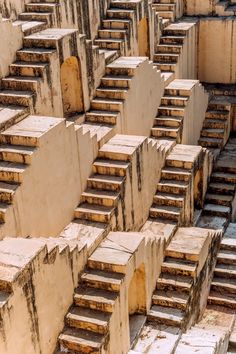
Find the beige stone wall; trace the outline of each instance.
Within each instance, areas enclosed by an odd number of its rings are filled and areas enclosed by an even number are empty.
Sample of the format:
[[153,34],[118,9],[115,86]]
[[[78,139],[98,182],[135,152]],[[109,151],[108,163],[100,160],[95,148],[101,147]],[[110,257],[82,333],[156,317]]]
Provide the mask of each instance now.
[[211,83],[235,83],[236,79],[236,44],[235,40],[236,36],[236,21],[230,17],[226,18],[209,18],[201,19],[199,26],[199,53],[198,74],[200,81]]
[[219,1],[217,0],[183,0],[184,4],[184,12],[185,14],[190,16],[199,15],[206,15],[211,14],[214,9],[215,9],[215,4]]

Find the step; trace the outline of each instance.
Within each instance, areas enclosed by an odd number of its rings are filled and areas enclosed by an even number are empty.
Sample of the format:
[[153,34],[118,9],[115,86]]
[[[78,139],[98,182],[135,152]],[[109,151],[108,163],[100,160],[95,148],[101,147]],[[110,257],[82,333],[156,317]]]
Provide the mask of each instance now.
[[183,121],[183,117],[179,117],[163,116],[159,116],[154,119],[154,127],[159,126],[173,127],[177,128],[181,125]]
[[74,328],[86,330],[105,335],[108,331],[108,327],[110,315],[107,313],[101,312],[101,311],[84,308],[76,307],[72,307],[66,316],[66,322],[69,327],[74,327]]
[[229,183],[236,184],[236,174],[232,173],[224,172],[216,172],[216,171],[212,173],[211,177],[211,181],[216,182]]
[[221,293],[226,293],[226,295],[231,294],[236,294],[236,280],[232,279],[214,277],[212,282],[211,285],[211,290],[223,294]]
[[38,21],[45,22],[49,25],[52,25],[52,13],[50,12],[38,13],[40,12],[24,12],[20,14],[19,13],[18,19],[24,21]]
[[166,180],[162,179],[158,184],[157,187],[157,191],[160,192],[161,192],[180,195],[185,195],[186,191],[188,187],[188,183],[187,181],[183,181],[177,180],[179,181],[173,180]]
[[164,193],[159,193],[154,196],[153,203],[156,205],[162,205],[173,206],[179,208],[183,208],[184,204],[184,198],[185,197],[174,194]]
[[179,54],[173,53],[168,53],[164,52],[166,53],[158,53],[154,54],[153,62],[155,63],[156,62],[173,63],[177,63],[179,58]]
[[222,250],[226,250],[236,252],[236,238],[230,236],[230,237],[225,236],[221,241],[220,248]]
[[52,2],[52,3],[45,2],[41,1],[43,2],[29,3],[28,2],[25,6],[27,12],[52,12],[60,5],[57,3]]
[[81,281],[87,286],[91,288],[93,288],[114,292],[119,292],[123,279],[124,276],[122,274],[118,273],[102,271],[101,270],[89,269],[87,272],[83,273],[81,277]]
[[111,19],[103,19],[102,22],[103,28],[118,29],[129,29],[131,25],[131,21],[128,19],[113,18]]
[[202,147],[217,148],[222,148],[223,144],[223,139],[219,138],[200,137],[199,142],[198,140],[198,144],[202,146]]
[[158,279],[157,282],[157,290],[172,291],[177,291],[190,293],[189,292],[192,286],[193,280],[193,278],[189,276],[173,275],[175,274],[162,273]]
[[178,44],[176,45],[182,45],[184,44],[185,36],[166,35],[162,35],[164,36],[161,36],[160,40],[160,44],[174,45]]
[[185,310],[187,306],[189,297],[186,293],[183,293],[175,291],[156,291],[153,293],[152,300],[152,305],[175,308],[176,309]]
[[229,112],[227,111],[212,110],[208,109],[206,113],[205,117],[211,119],[216,119],[227,120],[229,116]]
[[87,287],[85,288],[79,287],[76,291],[74,297],[74,301],[75,305],[82,307],[105,312],[112,313],[114,309],[115,302],[117,298],[117,293],[109,291],[101,290],[97,288],[91,288]]
[[166,95],[161,98],[161,105],[164,106],[170,106],[185,107],[187,104],[189,100],[189,97],[181,96],[172,96]]
[[111,18],[128,19],[133,19],[134,15],[134,11],[129,9],[128,9],[111,8],[107,10],[107,18]]
[[231,207],[233,199],[233,196],[217,194],[212,194],[208,192],[205,197],[205,202],[211,204],[217,204],[219,205]]
[[62,348],[64,353],[64,349],[66,349],[66,351],[74,351],[82,354],[83,353],[90,353],[97,354],[101,353],[101,348],[103,344],[104,340],[104,335],[92,333],[89,331],[73,328],[65,328],[63,332],[61,333],[59,337],[59,342],[61,347]]
[[126,30],[122,29],[99,29],[98,32],[98,38],[101,39],[122,39],[124,40],[126,36],[127,32]]
[[208,191],[209,193],[222,194],[233,196],[234,196],[235,192],[236,185],[230,183],[210,182],[209,186],[208,187]]
[[26,168],[26,165],[17,163],[10,162],[0,161],[0,181],[7,182],[12,182],[21,183],[23,180],[23,174]]
[[10,145],[1,144],[0,147],[0,160],[11,162],[26,164],[30,164],[32,161],[32,156],[35,150],[35,148],[26,146]]
[[236,279],[236,264],[224,264],[218,263],[215,268],[214,273],[215,276],[218,277],[223,277],[229,279]]
[[181,107],[170,105],[168,106],[159,106],[158,113],[158,115],[165,116],[173,116],[184,117],[185,109]]
[[224,206],[215,204],[211,204],[207,203],[209,204],[205,204],[203,210],[204,214],[207,215],[217,216],[229,218],[231,214],[231,208],[229,207]]
[[177,54],[181,54],[182,50],[182,45],[170,44],[159,44],[157,47],[157,54],[162,53],[162,54],[166,53],[169,54],[173,53]]
[[10,74],[14,76],[20,76],[39,77],[43,77],[43,76],[46,71],[48,65],[47,63],[35,62],[16,61],[16,62],[10,65]]
[[172,274],[176,276],[188,276],[193,278],[196,276],[197,268],[197,264],[193,262],[182,260],[184,259],[179,259],[170,257],[166,257],[163,263],[162,262],[161,270],[163,274],[166,273]]
[[204,123],[203,121],[203,126],[204,128],[219,129],[225,129],[226,125],[226,121],[225,121],[221,119],[213,119],[205,118]]
[[117,206],[120,195],[118,192],[107,191],[103,191],[94,189],[87,189],[86,191],[82,193],[81,198],[82,203],[84,203],[100,205],[108,207],[115,207]]
[[132,78],[131,76],[118,76],[120,77],[113,75],[107,75],[103,77],[102,76],[100,87],[105,87],[118,88],[122,88],[126,89],[130,88],[130,86]]
[[54,49],[40,48],[34,47],[32,48],[25,48],[21,49],[16,52],[16,57],[18,61],[23,62],[49,63],[51,59],[52,55],[56,54],[56,50]]
[[218,292],[214,292],[212,289],[208,297],[208,303],[212,305],[215,305],[227,307],[235,310],[236,308],[236,300],[235,296],[231,296],[226,294],[221,294]]
[[88,188],[100,189],[101,190],[120,191],[122,187],[124,180],[124,178],[122,177],[107,175],[94,174],[94,175],[88,178],[87,183]]
[[160,324],[164,324],[168,326],[174,326],[181,327],[183,323],[184,319],[185,316],[183,311],[175,308],[171,308],[160,306],[153,305],[151,308],[148,312],[148,320],[155,323]]
[[130,164],[124,161],[114,160],[96,159],[94,163],[93,164],[93,173],[98,174],[107,175],[118,176],[122,177],[126,176],[127,170]]
[[204,128],[203,130],[202,128],[201,135],[203,137],[216,138],[223,139],[224,137],[225,132],[224,129],[208,128]]
[[168,63],[159,61],[157,62],[153,62],[153,65],[157,67],[157,69],[162,71],[163,72],[175,72],[176,68],[176,63]]
[[180,130],[179,128],[166,126],[161,126],[159,127],[155,126],[155,127],[151,129],[151,134],[153,137],[160,138],[168,138],[175,139],[175,141],[178,137]]
[[117,50],[123,52],[124,50],[124,40],[122,39],[111,39],[107,38],[105,39],[95,39],[94,42],[95,45],[99,46],[99,48],[113,50]]
[[27,36],[44,30],[47,29],[48,26],[46,22],[42,21],[22,21],[21,26],[22,26],[22,30],[24,34],[24,36]]
[[122,110],[123,104],[123,100],[113,100],[105,99],[99,98],[101,99],[96,98],[91,101],[91,106],[92,110],[98,110],[112,111],[119,112]]
[[27,91],[36,92],[38,88],[38,86],[41,81],[41,79],[37,77],[33,77],[13,76],[8,76],[10,77],[3,78],[2,81],[2,87],[4,90],[23,91]]
[[4,91],[0,91],[0,104],[9,105],[15,105],[28,107],[32,107],[34,103],[34,98],[35,94],[33,92],[29,91],[24,91],[6,90],[2,90]]
[[114,112],[94,110],[90,110],[90,111],[86,113],[85,117],[87,122],[93,122],[98,123],[115,125],[117,123],[117,119],[119,114],[119,112]]
[[128,90],[124,88],[110,88],[100,87],[96,89],[96,97],[100,98],[109,99],[116,99],[121,100],[125,99],[127,94]]
[[217,263],[219,264],[232,265],[236,265],[236,252],[234,252],[226,250],[220,250],[217,256]]
[[158,219],[166,219],[171,220],[176,222],[180,222],[179,221],[181,214],[181,209],[176,207],[165,205],[160,206],[158,205],[153,204],[151,208],[150,209],[149,215],[151,218]]
[[81,203],[75,210],[75,218],[81,219],[98,222],[105,223],[109,223],[115,211],[114,207],[107,207],[99,205],[95,205],[86,203]]
[[184,169],[172,167],[164,167],[161,172],[161,178],[164,180],[181,181],[185,182],[189,182],[191,178],[191,172],[188,171]]
[[19,184],[15,183],[15,184],[12,183],[0,182],[0,202],[3,203],[11,204],[13,201],[14,195],[16,191],[17,187],[18,189]]

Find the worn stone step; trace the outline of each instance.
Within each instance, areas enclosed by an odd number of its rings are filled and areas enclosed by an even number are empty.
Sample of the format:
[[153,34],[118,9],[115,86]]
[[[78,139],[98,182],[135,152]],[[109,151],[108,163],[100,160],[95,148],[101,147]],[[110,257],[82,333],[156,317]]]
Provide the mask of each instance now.
[[211,194],[208,192],[205,197],[205,202],[211,204],[216,204],[231,207],[233,199],[233,196],[228,195],[212,194]]
[[49,63],[51,59],[52,55],[53,55],[57,52],[56,51],[55,49],[45,48],[40,48],[35,47],[31,48],[25,48],[21,49],[16,52],[16,57],[18,61],[23,62]]
[[197,263],[189,261],[186,261],[182,259],[175,258],[169,257],[165,257],[165,259],[163,263],[162,264],[161,269],[162,273],[167,273],[172,274],[176,276],[189,276],[194,278],[196,276],[197,268]]
[[224,129],[208,128],[204,128],[203,130],[202,128],[201,135],[203,137],[216,138],[223,139],[224,137]]
[[35,93],[30,91],[24,91],[6,90],[2,90],[4,91],[0,91],[0,104],[9,105],[15,105],[20,106],[31,107],[34,105],[34,101]]
[[214,277],[212,282],[211,284],[211,288],[213,291],[223,294],[221,293],[232,294],[236,294],[236,280],[235,280],[231,278],[230,280],[226,278],[223,277],[223,278]]
[[158,184],[157,187],[157,191],[160,192],[175,194],[179,195],[183,195],[185,194],[188,187],[188,183],[187,181],[177,180],[166,180],[162,179]]
[[81,198],[82,202],[85,203],[91,204],[100,205],[108,207],[115,207],[117,206],[120,195],[118,192],[108,191],[103,191],[95,189],[87,189],[86,191],[82,193]]
[[107,75],[103,77],[102,76],[100,87],[106,87],[117,88],[121,88],[128,89],[130,86],[132,78],[131,76],[122,76],[118,77],[114,75]]
[[69,327],[73,327],[75,328],[87,330],[92,332],[99,333],[104,335],[108,332],[108,328],[110,316],[108,313],[101,312],[101,311],[84,308],[78,307],[74,306],[76,307],[72,307],[66,316],[66,322]]
[[61,348],[61,350],[65,351],[72,351],[75,353],[90,353],[97,354],[101,353],[101,349],[104,342],[104,336],[100,334],[95,333],[91,333],[91,331],[89,331],[73,328],[65,328],[63,332],[61,333],[59,337],[59,341]]
[[223,139],[221,138],[217,138],[203,137],[201,136],[198,142],[200,146],[201,145],[203,147],[217,148],[221,148],[223,145]]
[[168,53],[166,54],[170,53],[181,54],[182,50],[182,45],[163,44],[159,44],[157,47],[157,53]]
[[119,273],[109,272],[94,269],[90,269],[86,271],[88,272],[83,273],[81,277],[81,280],[85,285],[91,287],[89,288],[94,288],[103,290],[115,292],[119,292],[123,279],[123,275]]
[[179,58],[179,54],[173,53],[168,53],[164,52],[166,53],[158,53],[154,54],[154,59],[153,57],[154,64],[155,62],[170,63],[177,63]]
[[35,150],[35,148],[33,147],[25,146],[9,145],[1,144],[0,147],[0,160],[11,162],[26,164],[30,164],[32,161],[32,157]]
[[173,127],[177,128],[181,125],[183,121],[183,117],[179,117],[163,116],[159,116],[154,119],[154,127],[159,126]]
[[90,110],[90,111],[86,113],[85,117],[88,122],[100,123],[107,124],[115,125],[117,123],[117,119],[119,114],[119,112],[111,111],[112,112],[107,111],[95,110]]
[[42,21],[18,21],[21,23],[21,27],[24,34],[24,36],[25,36],[42,31],[46,29],[47,29],[48,26],[46,22]]
[[157,69],[162,71],[165,72],[175,72],[176,68],[176,63],[168,63],[159,61],[157,62],[153,62],[153,65],[157,67]]
[[225,129],[227,121],[220,119],[215,119],[211,118],[213,119],[206,118],[203,123],[203,127],[205,128],[218,129]]
[[153,203],[156,205],[160,205],[164,206],[164,205],[177,207],[178,208],[182,208],[184,205],[184,198],[185,197],[174,194],[164,193],[159,193],[154,196]]
[[155,205],[154,203],[150,209],[150,210],[149,214],[151,218],[158,218],[171,220],[176,222],[180,222],[179,221],[181,214],[181,208],[179,208],[167,205]]
[[231,296],[226,294],[221,294],[218,292],[214,292],[212,289],[208,297],[208,303],[212,305],[215,305],[227,307],[235,310],[236,308],[236,300],[235,296]]
[[93,164],[93,173],[98,174],[107,175],[118,176],[122,176],[120,177],[126,176],[127,170],[129,166],[129,163],[124,161],[114,160],[96,159],[94,163]]
[[180,181],[189,182],[191,178],[191,172],[187,170],[179,168],[173,167],[164,167],[161,172],[161,178],[164,180]]
[[155,126],[155,127],[151,129],[151,134],[153,137],[160,138],[162,137],[165,138],[177,139],[180,132],[180,129],[175,127],[163,126],[158,126],[160,127]]
[[32,77],[12,76],[8,76],[10,77],[3,78],[2,81],[2,88],[5,90],[21,91],[25,91],[30,92],[28,91],[35,92],[36,92],[39,84],[41,81],[41,79],[37,77]]
[[221,239],[220,249],[223,250],[227,250],[231,251],[236,252],[236,238],[229,236],[231,237],[227,237],[227,236],[226,234],[222,240]]
[[45,72],[48,65],[47,63],[33,62],[16,61],[16,62],[10,65],[10,74],[14,76],[20,76],[39,77],[43,77],[44,73]]
[[152,300],[152,304],[158,306],[169,307],[177,309],[185,310],[187,306],[188,300],[188,295],[185,293],[173,291],[156,291],[153,293]]
[[43,13],[37,12],[24,12],[20,14],[19,13],[18,19],[24,21],[40,21],[45,22],[49,25],[53,24],[52,23],[52,13],[50,12],[41,12]]
[[217,256],[217,263],[219,264],[232,265],[236,265],[236,252],[225,250],[220,250]]
[[214,171],[211,176],[211,181],[216,182],[229,183],[236,184],[236,174],[233,173],[223,172]]
[[97,288],[93,288],[85,287],[87,288],[78,287],[74,295],[74,301],[75,305],[82,307],[87,308],[94,310],[97,310],[109,313],[112,313],[114,308],[115,302],[117,298],[117,293],[109,291],[101,290]]
[[23,180],[23,174],[26,168],[26,165],[24,164],[15,163],[11,162],[0,161],[0,181],[7,182],[12,182],[21,183]]
[[221,278],[223,277],[229,279],[236,279],[236,264],[225,264],[217,263],[217,264],[214,271],[214,275]]
[[98,38],[101,39],[125,39],[127,31],[123,29],[99,29],[98,32]]
[[203,210],[205,215],[208,215],[217,216],[229,218],[231,213],[231,208],[229,207],[216,204],[211,204],[207,203],[209,204],[205,204]]
[[100,205],[89,204],[87,203],[81,203],[75,210],[75,218],[81,219],[98,222],[105,223],[109,223],[113,215],[114,215],[115,209],[114,207],[108,207]]
[[227,111],[229,112],[231,108],[231,103],[223,103],[217,100],[213,99],[209,102],[208,109],[213,110],[222,111],[226,112]]
[[169,35],[163,35],[162,37],[161,35],[160,42],[161,44],[174,45],[182,45],[184,44],[185,36]]
[[17,189],[19,185],[18,183],[14,183],[0,182],[0,202],[3,203],[11,204],[13,201],[14,196]]
[[166,95],[161,98],[161,105],[164,106],[172,106],[185,107],[187,105],[189,98],[190,97],[178,96],[172,96]]
[[106,99],[100,98],[96,98],[91,101],[91,106],[92,110],[109,111],[121,112],[123,105],[123,100]]
[[185,108],[171,105],[168,106],[160,106],[158,110],[158,115],[165,116],[173,116],[184,117]]
[[157,282],[157,290],[172,291],[176,291],[185,292],[189,293],[192,286],[193,280],[193,278],[189,276],[173,275],[175,274],[162,273],[158,279]]
[[95,174],[94,175],[88,178],[87,183],[88,188],[93,188],[102,190],[119,191],[121,190],[124,180],[123,177],[109,175],[105,175]]
[[39,2],[33,3],[35,2],[29,3],[28,2],[25,6],[26,11],[29,12],[51,12],[55,11],[55,10],[59,5],[59,3],[55,3],[53,2],[51,3],[45,2],[41,1],[43,2]]
[[134,11],[129,9],[111,8],[107,10],[107,18],[111,18],[128,19],[133,19],[134,17]]
[[121,100],[125,99],[127,94],[128,90],[124,88],[110,88],[98,87],[100,88],[96,89],[96,97],[103,98],[112,99],[116,99]]
[[231,183],[226,183],[214,182],[210,182],[208,189],[209,194],[210,193],[221,194],[227,195],[234,196],[235,190],[235,185]]
[[181,327],[183,323],[184,319],[185,316],[183,311],[175,308],[171,308],[160,306],[153,305],[151,308],[148,312],[148,320],[152,322],[154,322],[158,324],[164,324],[168,326],[174,326]]
[[216,110],[208,109],[206,113],[205,117],[211,119],[216,119],[227,120],[229,116],[229,112],[227,111]]
[[94,44],[99,46],[99,48],[104,48],[111,50],[117,50],[122,52],[123,54],[124,52],[124,40],[122,39],[116,39],[102,38],[104,39],[100,38],[94,40]]
[[113,18],[111,19],[106,19],[102,20],[102,22],[103,28],[118,29],[129,29],[131,25],[131,21],[128,19]]

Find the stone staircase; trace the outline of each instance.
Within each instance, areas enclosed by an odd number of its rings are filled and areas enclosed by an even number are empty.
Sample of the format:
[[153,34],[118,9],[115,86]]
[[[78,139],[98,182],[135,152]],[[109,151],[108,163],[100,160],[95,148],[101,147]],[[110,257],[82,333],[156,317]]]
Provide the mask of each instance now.
[[209,103],[200,137],[198,144],[209,149],[213,152],[214,155],[220,151],[224,146],[228,139],[228,135],[230,130],[230,125],[231,103],[222,103],[213,98]]
[[211,175],[210,181],[207,192],[205,198],[205,203],[202,214],[212,217],[219,217],[226,220],[228,223],[230,220],[233,206],[233,202],[235,194],[236,182],[236,171],[235,148],[235,138],[230,138],[223,151],[219,155],[217,160],[214,165],[214,169]]
[[198,310],[196,308],[198,300],[197,292],[201,282],[200,275],[204,265],[203,254],[205,254],[205,250],[209,245],[209,238],[208,231],[196,228],[179,228],[165,251],[165,257],[161,267],[161,273],[157,281],[156,289],[153,294],[151,308],[148,312],[148,322],[157,325],[173,326],[178,328],[185,329],[189,322],[191,316],[195,316],[193,312]]
[[151,131],[151,136],[156,139],[168,139],[181,143],[183,127],[183,123],[185,108],[191,95],[191,91],[186,89],[176,89],[172,87],[174,85],[170,85],[165,88],[164,95],[161,99],[161,103],[158,109],[157,115],[154,121],[154,125]]
[[235,298],[236,290],[236,237],[235,239],[236,224],[231,223],[228,227],[221,242],[220,247],[219,253],[217,255],[217,261],[214,273],[214,277],[211,284],[211,288],[210,293],[208,297],[208,304],[221,306],[230,308],[234,310],[236,309],[236,296]]
[[176,19],[176,7],[177,5],[175,0],[168,1],[164,0],[154,0],[152,4],[153,9],[154,9],[163,20],[168,20],[172,22]]

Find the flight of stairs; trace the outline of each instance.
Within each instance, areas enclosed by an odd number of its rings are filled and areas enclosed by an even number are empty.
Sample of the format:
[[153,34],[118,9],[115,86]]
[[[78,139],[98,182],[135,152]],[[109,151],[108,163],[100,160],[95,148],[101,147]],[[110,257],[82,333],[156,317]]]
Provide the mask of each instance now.
[[171,89],[167,86],[165,89],[164,95],[161,99],[161,105],[159,106],[157,115],[154,121],[154,125],[151,131],[152,137],[156,139],[169,139],[174,140],[178,143],[181,143],[183,127],[183,121],[185,110],[185,108],[188,103],[190,93],[186,91],[182,92],[176,89]]
[[169,20],[172,22],[175,20],[176,16],[176,4],[175,0],[154,0],[152,4],[152,6],[163,20]]
[[230,223],[225,233],[220,245],[220,249],[217,255],[217,261],[214,272],[214,276],[211,285],[210,293],[208,299],[208,303],[213,305],[217,305],[230,308],[234,310],[236,309],[236,235],[235,237],[236,223]]
[[107,11],[106,18],[102,20],[102,26],[98,31],[98,35],[94,42],[95,45],[99,46],[100,49],[105,50],[105,56],[108,55],[110,50],[113,59],[118,56],[129,55],[130,46],[129,41],[131,36],[132,28],[132,24],[135,18],[135,11],[136,5],[127,6],[127,3],[121,2],[111,1],[111,6]]
[[230,123],[230,117],[231,105],[226,103],[218,103],[212,99],[209,103],[200,137],[198,144],[213,151],[217,149],[221,150],[224,146],[227,140],[227,133],[229,129]]

